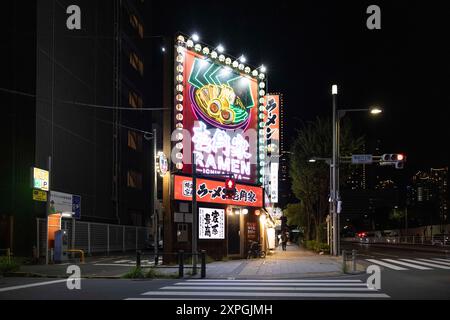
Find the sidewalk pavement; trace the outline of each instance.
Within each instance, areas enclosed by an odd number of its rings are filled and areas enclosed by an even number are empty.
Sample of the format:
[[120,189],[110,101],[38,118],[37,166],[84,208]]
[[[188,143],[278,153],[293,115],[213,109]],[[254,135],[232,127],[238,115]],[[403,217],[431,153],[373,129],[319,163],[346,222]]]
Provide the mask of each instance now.
[[[342,274],[342,267],[341,260],[337,257],[317,254],[306,250],[294,244],[288,244],[286,251],[282,251],[280,247],[273,251],[271,255],[267,255],[265,259],[257,258],[213,262],[206,265],[206,278],[225,279],[231,278],[238,279],[294,279],[315,276],[334,276]],[[16,275],[29,276],[56,277],[68,277],[67,269],[69,265],[74,264],[80,266],[82,278],[120,278],[135,266],[135,256],[110,256],[108,257],[88,257],[85,264],[71,263],[44,265],[23,265]],[[178,264],[170,267],[164,266],[156,268],[156,272],[160,275],[174,277],[178,276]],[[184,273],[186,277],[190,277],[192,270],[187,264]],[[153,265],[143,261],[142,266],[146,271]],[[200,265],[197,272],[200,273]]]
[[288,244],[286,251],[282,251],[281,247],[279,247],[264,259],[259,258],[246,260],[238,260],[223,262],[214,262],[207,265],[206,278],[224,278],[247,279],[286,279],[290,278],[295,279],[320,275],[322,276],[326,275],[333,276],[342,274],[342,267],[341,260],[337,257],[317,254],[306,250],[294,244]]

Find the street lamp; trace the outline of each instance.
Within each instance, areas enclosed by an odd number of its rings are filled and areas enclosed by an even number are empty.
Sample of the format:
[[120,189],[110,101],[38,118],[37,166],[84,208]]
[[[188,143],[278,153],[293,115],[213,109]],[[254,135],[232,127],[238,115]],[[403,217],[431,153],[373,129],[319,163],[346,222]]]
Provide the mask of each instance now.
[[333,211],[333,255],[339,256],[339,224],[338,209],[340,200],[339,181],[339,166],[340,152],[339,148],[340,138],[340,119],[348,112],[368,112],[373,115],[380,115],[383,111],[380,107],[376,107],[355,109],[337,109],[337,103],[338,85],[332,85],[332,93],[333,127],[333,144],[332,173],[332,189],[331,196]]

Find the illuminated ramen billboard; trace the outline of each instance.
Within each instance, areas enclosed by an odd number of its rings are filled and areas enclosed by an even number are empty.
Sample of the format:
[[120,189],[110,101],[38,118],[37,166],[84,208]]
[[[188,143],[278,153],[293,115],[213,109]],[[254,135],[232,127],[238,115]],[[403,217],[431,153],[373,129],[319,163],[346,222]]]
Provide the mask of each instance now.
[[175,91],[175,127],[180,130],[180,134],[176,135],[176,149],[177,169],[186,174],[192,174],[192,158],[195,157],[197,174],[204,176],[223,177],[232,175],[239,181],[255,184],[261,182],[259,171],[260,161],[265,157],[259,154],[259,141],[266,142],[258,136],[264,132],[258,127],[263,125],[263,110],[259,107],[264,105],[265,86],[264,75],[257,72],[239,62],[200,45],[190,41],[177,41],[175,65],[176,78]]

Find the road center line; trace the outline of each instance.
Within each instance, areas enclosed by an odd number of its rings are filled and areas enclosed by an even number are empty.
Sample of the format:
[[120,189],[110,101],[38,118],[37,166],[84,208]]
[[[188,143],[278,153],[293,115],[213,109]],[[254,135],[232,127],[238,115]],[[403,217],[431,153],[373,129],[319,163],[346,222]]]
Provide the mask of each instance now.
[[[63,280],[58,280],[43,282],[35,283],[31,284],[21,285],[3,288],[0,288],[0,292],[3,292],[16,290],[34,287],[48,285],[65,282],[67,282],[67,279],[61,279]],[[75,279],[70,279],[73,280]]]

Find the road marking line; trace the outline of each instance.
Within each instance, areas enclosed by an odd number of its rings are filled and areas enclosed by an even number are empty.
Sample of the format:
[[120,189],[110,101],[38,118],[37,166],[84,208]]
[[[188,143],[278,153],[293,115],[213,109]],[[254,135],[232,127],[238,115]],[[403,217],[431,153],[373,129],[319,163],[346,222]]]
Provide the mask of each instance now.
[[257,292],[259,293],[251,292],[216,292],[212,291],[204,292],[176,291],[150,291],[143,294],[143,295],[166,296],[223,296],[227,297],[231,296],[238,297],[255,297],[255,293],[259,297],[289,297],[320,298],[391,298],[387,294],[381,293],[359,293],[330,293],[326,292],[320,293],[308,293],[294,292],[290,293],[272,292]]
[[272,282],[276,283],[287,282],[285,283],[292,282],[304,283],[311,282],[351,282],[356,283],[356,282],[360,283],[363,281],[359,280],[348,280],[336,279],[323,280],[301,279],[293,280],[295,279],[284,280],[286,279],[280,280],[253,280],[247,279],[249,280],[243,279],[242,280],[236,279],[232,279],[228,280],[222,279],[188,279],[187,282],[225,282],[229,283],[236,282]]
[[[43,282],[35,283],[31,284],[21,285],[3,288],[0,288],[0,292],[4,292],[9,291],[22,289],[40,286],[49,285],[58,283],[67,282],[68,279],[61,279],[63,280],[58,280]],[[73,280],[75,279],[70,279]]]
[[[171,298],[166,297],[162,298],[127,298],[123,300],[138,300],[136,301],[143,300],[179,300],[177,301],[186,300],[199,300],[195,298]],[[201,300],[235,300],[233,299],[215,298],[205,298]]]
[[387,259],[383,259],[383,260],[394,263],[407,266],[415,269],[424,270],[433,270],[430,268],[421,266],[413,264],[400,261],[396,260]]
[[375,264],[377,264],[391,269],[399,271],[404,270],[408,270],[408,269],[391,264],[378,260],[374,259],[366,259],[366,260]]
[[449,266],[445,266],[431,263],[418,261],[417,260],[407,259],[401,259],[401,260],[409,262],[417,263],[418,264],[427,266],[437,268],[449,270],[450,268]]
[[[113,264],[101,263],[99,264],[93,264],[96,266],[111,266],[128,267],[134,267],[137,265],[135,264]],[[149,267],[155,264],[150,263],[148,264],[141,264],[141,267]]]
[[444,259],[438,258],[434,258],[432,259],[446,262],[450,262],[450,259]]
[[416,260],[420,260],[428,262],[437,263],[441,265],[446,265],[450,266],[450,260],[449,262],[437,261],[433,259],[434,260],[430,259],[427,259],[419,258]]
[[[356,288],[352,287],[263,287],[235,286],[231,287],[223,286],[217,286],[213,287],[207,286],[183,286],[181,290],[224,290],[226,291],[231,290],[254,291],[361,291],[374,292],[366,286],[364,287],[360,287]],[[179,290],[180,287],[167,286],[160,288],[162,290]]]
[[116,260],[118,261],[114,261],[114,263],[120,263],[118,264],[123,263],[133,263],[133,260]]
[[212,286],[222,285],[225,286],[246,285],[253,286],[268,286],[266,287],[275,286],[287,286],[285,287],[292,286],[315,286],[319,287],[328,286],[335,286],[358,287],[362,287],[366,286],[366,283],[256,283],[236,282],[232,283],[214,282],[205,282],[199,283],[191,282],[185,283],[177,283],[173,285],[180,287],[187,286],[205,286],[203,285]]

